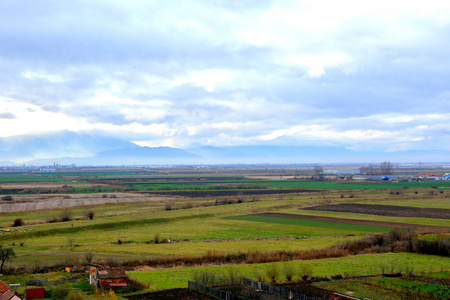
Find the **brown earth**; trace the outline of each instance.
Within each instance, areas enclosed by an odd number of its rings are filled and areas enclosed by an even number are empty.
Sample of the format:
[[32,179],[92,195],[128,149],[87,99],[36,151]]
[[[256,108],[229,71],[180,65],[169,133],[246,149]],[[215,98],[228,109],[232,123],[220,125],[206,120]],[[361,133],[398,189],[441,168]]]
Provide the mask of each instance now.
[[61,194],[41,195],[14,195],[13,197],[14,201],[0,201],[0,213],[7,213],[21,211],[33,210],[54,209],[67,207],[84,206],[88,206],[104,204],[125,203],[139,202],[152,201],[173,200],[178,198],[171,196],[165,196],[145,195],[126,193],[105,193],[108,197],[103,199],[102,194],[77,194],[65,195]]
[[299,193],[318,192],[318,190],[302,189],[259,189],[251,190],[243,189],[229,190],[226,189],[222,190],[203,190],[195,191],[197,190],[174,191],[165,191],[163,192],[159,191],[155,191],[149,192],[153,194],[164,195],[170,195],[186,197],[208,197],[231,196],[235,196],[262,195],[285,194]]
[[386,205],[365,204],[345,203],[340,204],[315,206],[302,209],[311,210],[343,212],[345,212],[378,215],[386,216],[407,217],[432,218],[441,219],[450,219],[450,209],[426,208],[422,208],[402,206]]
[[132,300],[171,300],[175,299],[186,300],[194,300],[192,299],[201,300],[213,300],[217,298],[209,296],[198,291],[192,289],[184,288],[175,288],[177,289],[172,289],[160,291],[137,295],[130,296],[126,296],[127,299]]
[[264,216],[284,218],[299,219],[304,220],[319,221],[339,223],[352,224],[365,225],[386,227],[391,228],[398,228],[411,229],[431,231],[450,231],[450,227],[425,225],[412,224],[402,223],[389,222],[377,221],[364,220],[354,219],[350,219],[331,217],[320,216],[300,215],[295,214],[277,213],[263,213],[256,215]]
[[276,284],[276,286],[284,288],[297,293],[303,294],[309,297],[319,297],[325,299],[330,299],[332,295],[333,297],[334,292],[332,291],[317,287],[316,287],[309,283],[301,282],[290,282],[292,283],[288,283]]

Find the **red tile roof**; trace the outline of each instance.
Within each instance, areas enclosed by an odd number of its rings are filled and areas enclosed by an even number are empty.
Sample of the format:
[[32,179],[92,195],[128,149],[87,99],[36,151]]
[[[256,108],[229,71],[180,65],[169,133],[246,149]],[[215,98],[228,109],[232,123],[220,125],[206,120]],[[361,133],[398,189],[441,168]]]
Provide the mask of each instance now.
[[122,278],[127,277],[123,268],[103,268],[105,269],[101,269],[98,271],[99,277],[99,279],[105,279],[118,278]]
[[6,285],[6,284],[1,281],[0,282],[0,300],[9,300],[16,296],[17,296],[12,289],[8,288],[10,287]]

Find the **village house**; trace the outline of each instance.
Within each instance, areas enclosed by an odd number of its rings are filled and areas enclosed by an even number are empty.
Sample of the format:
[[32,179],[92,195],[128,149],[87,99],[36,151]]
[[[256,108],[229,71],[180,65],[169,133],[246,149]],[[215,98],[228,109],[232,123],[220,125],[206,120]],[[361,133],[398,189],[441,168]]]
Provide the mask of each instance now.
[[128,286],[127,282],[129,277],[125,274],[125,270],[121,267],[104,267],[99,265],[95,265],[91,264],[89,270],[89,276],[90,284],[98,288],[123,288]]
[[17,295],[10,287],[1,281],[0,282],[0,300],[22,300],[22,298]]

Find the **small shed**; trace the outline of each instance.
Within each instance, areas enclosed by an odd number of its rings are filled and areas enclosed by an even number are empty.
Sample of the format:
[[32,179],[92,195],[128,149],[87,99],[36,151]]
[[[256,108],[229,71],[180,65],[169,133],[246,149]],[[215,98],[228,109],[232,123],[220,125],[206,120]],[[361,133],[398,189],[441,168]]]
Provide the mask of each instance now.
[[42,288],[29,288],[25,290],[26,299],[36,299],[45,298],[45,289],[41,287]]
[[121,267],[107,267],[91,265],[90,272],[89,270],[90,276],[90,284],[96,287],[101,288],[123,288],[128,286],[128,278],[126,274],[125,275],[125,270]]

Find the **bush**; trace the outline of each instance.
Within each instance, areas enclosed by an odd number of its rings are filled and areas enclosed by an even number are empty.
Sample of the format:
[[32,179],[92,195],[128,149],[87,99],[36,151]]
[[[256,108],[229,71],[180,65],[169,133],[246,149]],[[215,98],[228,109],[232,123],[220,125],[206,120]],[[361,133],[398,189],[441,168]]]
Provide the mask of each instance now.
[[197,272],[193,272],[191,276],[193,281],[197,283],[199,283],[206,286],[215,286],[217,283],[217,276],[215,273],[207,271],[195,271]]
[[144,290],[149,288],[149,285],[148,285],[137,280],[132,278],[128,278],[128,284],[134,288],[136,290]]
[[17,218],[14,220],[13,227],[17,227],[25,225],[25,222],[21,219],[23,218]]
[[68,295],[71,290],[63,287],[57,287],[52,289],[51,295],[53,299],[65,299]]
[[300,269],[299,271],[300,277],[305,281],[309,279],[307,278],[312,278],[313,272],[313,268],[314,268],[312,264],[308,263],[303,263],[300,265]]
[[172,202],[166,202],[165,205],[165,209],[166,211],[170,211],[173,209],[173,205]]
[[1,200],[6,201],[13,201],[13,197],[9,195],[5,195],[7,196],[3,196],[2,195]]
[[90,220],[94,220],[93,219],[95,215],[95,212],[91,210],[87,210],[84,215],[85,215],[85,218]]
[[275,283],[279,274],[279,270],[276,265],[274,265],[272,264],[267,270],[266,272],[267,276],[271,281],[273,283]]
[[71,221],[73,217],[73,212],[70,210],[67,209],[60,213],[60,218],[59,218],[61,222],[64,222]]
[[158,233],[154,235],[154,243],[157,244],[162,242],[160,241],[162,241],[159,233]]
[[295,270],[292,264],[285,263],[283,267],[284,274],[287,281],[290,282],[292,281],[295,274]]
[[84,258],[87,263],[89,264],[93,262],[93,259],[95,255],[93,251],[87,250],[86,250],[84,254]]
[[107,257],[105,260],[105,265],[109,266],[110,267],[117,267],[121,265],[120,261],[117,259],[113,257]]
[[49,223],[54,223],[58,222],[58,219],[55,217],[51,217],[47,219],[46,222]]

